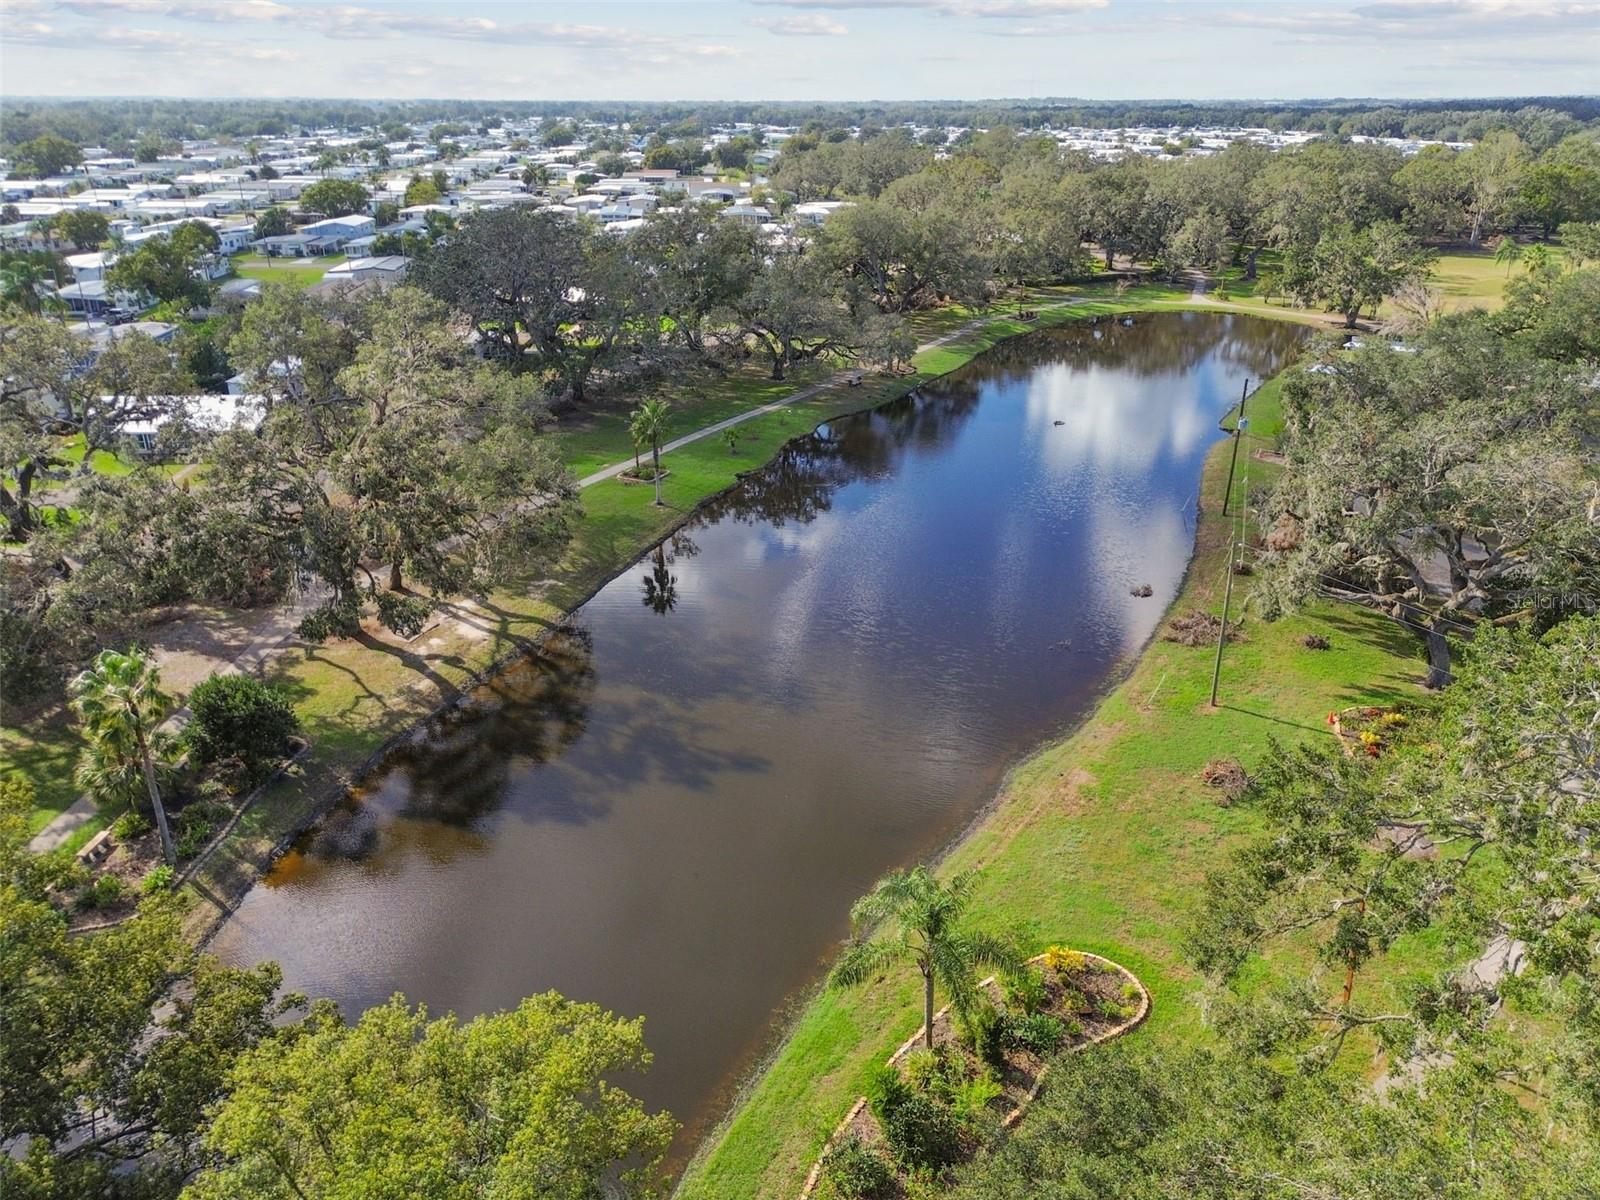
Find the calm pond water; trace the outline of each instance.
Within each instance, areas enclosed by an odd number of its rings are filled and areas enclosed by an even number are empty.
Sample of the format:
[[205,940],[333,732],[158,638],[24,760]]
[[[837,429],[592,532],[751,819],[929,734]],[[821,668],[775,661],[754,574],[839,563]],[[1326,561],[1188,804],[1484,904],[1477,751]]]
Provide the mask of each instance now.
[[1204,456],[1245,381],[1270,376],[1292,353],[1301,331],[1286,325],[1213,314],[1173,314],[1043,331],[1013,340],[906,400],[828,425],[788,450],[603,590],[574,616],[574,632],[504,673],[461,714],[436,723],[250,893],[212,947],[235,964],[276,958],[290,988],[337,999],[350,1014],[399,990],[439,1012],[478,1015],[550,987],[629,1016],[642,1014],[656,1066],[629,1087],[686,1122],[685,1147],[759,1050],[783,1001],[810,982],[848,927],[848,908],[884,871],[938,851],[991,796],[1009,764],[1085,712],[1118,663],[1142,647],[1177,589],[1194,545],[1194,500]]

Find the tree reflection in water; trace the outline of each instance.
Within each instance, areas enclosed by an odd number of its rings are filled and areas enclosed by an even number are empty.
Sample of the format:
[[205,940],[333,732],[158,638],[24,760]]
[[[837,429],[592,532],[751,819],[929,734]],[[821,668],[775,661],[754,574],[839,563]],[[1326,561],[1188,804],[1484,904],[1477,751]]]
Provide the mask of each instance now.
[[[550,635],[540,646],[496,672],[453,707],[429,720],[373,773],[370,796],[344,804],[320,823],[308,849],[318,857],[364,858],[377,849],[381,827],[387,853],[397,851],[392,816],[464,829],[499,807],[508,793],[506,783],[512,769],[554,760],[583,734],[596,683],[591,636],[586,630],[566,626]],[[399,807],[389,812],[380,801],[397,791],[404,792]],[[437,854],[444,843],[434,841],[428,848]]]

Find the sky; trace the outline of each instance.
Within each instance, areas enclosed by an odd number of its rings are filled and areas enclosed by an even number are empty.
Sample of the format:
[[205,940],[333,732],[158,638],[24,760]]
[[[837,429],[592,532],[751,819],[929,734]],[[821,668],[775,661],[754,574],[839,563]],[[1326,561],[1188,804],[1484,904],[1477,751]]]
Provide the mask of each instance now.
[[377,0],[332,4],[284,0],[0,0],[0,94],[511,99],[724,100],[910,100],[1056,96],[1092,99],[1277,99],[1351,97],[1415,98],[1576,94],[1600,91],[1600,0],[654,0],[569,2],[501,0]]

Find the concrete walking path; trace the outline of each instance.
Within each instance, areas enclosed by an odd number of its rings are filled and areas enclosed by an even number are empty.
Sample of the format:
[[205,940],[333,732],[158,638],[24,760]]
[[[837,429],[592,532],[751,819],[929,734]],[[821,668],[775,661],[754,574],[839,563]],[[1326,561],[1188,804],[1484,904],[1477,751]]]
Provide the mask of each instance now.
[[[827,389],[845,384],[855,370],[842,370],[827,379],[800,389],[778,400],[758,406],[681,436],[663,445],[661,451],[663,455],[743,423],[810,399]],[[959,339],[1000,318],[1000,314],[971,321],[951,332],[917,346],[915,355]],[[578,487],[586,488],[617,476],[634,465],[631,459],[613,464],[580,479]],[[1041,307],[1038,312],[1050,311],[1078,302],[1082,298],[1074,296]]]

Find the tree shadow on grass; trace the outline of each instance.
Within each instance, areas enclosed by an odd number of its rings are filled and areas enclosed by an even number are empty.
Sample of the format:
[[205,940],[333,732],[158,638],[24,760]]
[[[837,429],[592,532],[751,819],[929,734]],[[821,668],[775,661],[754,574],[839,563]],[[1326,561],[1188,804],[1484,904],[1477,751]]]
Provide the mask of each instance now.
[[1420,673],[1414,677],[1389,675],[1381,677],[1405,686],[1393,686],[1372,681],[1361,686],[1341,689],[1336,695],[1346,706],[1361,705],[1385,705],[1394,706],[1414,704],[1431,694],[1422,687],[1424,676]]
[[[495,646],[531,646],[540,631],[549,632],[560,627],[557,621],[531,613],[519,612],[497,605],[487,598],[474,598],[469,604],[460,600],[438,601],[437,611],[484,635],[486,640],[491,638]],[[515,625],[533,626],[525,632],[513,632]]]
[[1329,608],[1317,613],[1316,619],[1331,629],[1378,650],[1393,658],[1425,663],[1425,648],[1421,636],[1395,621],[1375,612],[1338,606]]
[[404,647],[383,641],[362,628],[351,640],[374,652],[387,655],[400,661],[412,672],[429,680],[445,695],[454,694],[458,685],[439,672],[433,665],[433,660],[464,670],[467,663],[458,655],[440,656],[435,660]]

